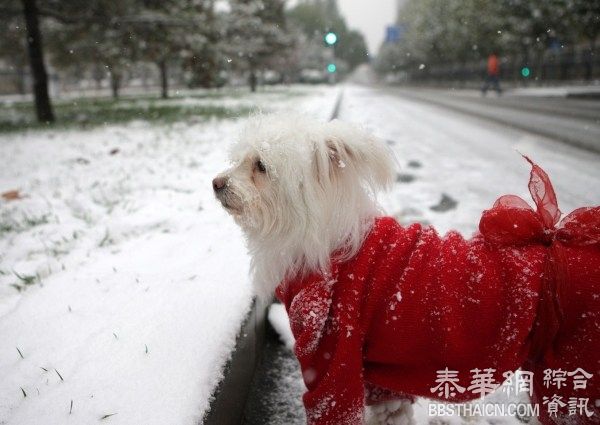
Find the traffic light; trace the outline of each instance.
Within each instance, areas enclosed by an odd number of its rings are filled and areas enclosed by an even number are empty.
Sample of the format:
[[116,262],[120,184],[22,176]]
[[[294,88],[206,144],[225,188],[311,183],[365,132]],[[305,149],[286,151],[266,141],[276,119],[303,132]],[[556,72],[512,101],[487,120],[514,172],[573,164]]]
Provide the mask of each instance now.
[[331,31],[330,30],[324,37],[324,39],[327,44],[331,46],[333,46],[338,40],[337,34]]
[[530,75],[530,71],[529,67],[526,66],[521,69],[521,74],[524,78],[528,78]]
[[332,74],[336,72],[337,68],[335,64],[333,63],[329,63],[327,67],[327,71]]

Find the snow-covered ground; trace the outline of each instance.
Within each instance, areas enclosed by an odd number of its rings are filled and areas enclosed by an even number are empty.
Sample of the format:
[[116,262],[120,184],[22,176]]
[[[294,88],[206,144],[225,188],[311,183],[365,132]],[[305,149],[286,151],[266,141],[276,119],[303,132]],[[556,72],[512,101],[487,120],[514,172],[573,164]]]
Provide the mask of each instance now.
[[[226,165],[227,146],[234,140],[242,120],[215,120],[158,125],[142,122],[84,130],[31,131],[0,136],[0,193],[18,189],[21,199],[0,201],[0,424],[88,424],[100,421],[115,424],[197,424],[209,406],[210,396],[220,379],[242,321],[250,306],[251,294],[247,271],[248,261],[240,231],[212,197],[211,178]],[[271,92],[244,97],[210,100],[227,106],[248,105],[267,111],[292,109],[328,119],[338,89],[326,87],[306,88],[304,96],[273,96]]]
[[[242,123],[225,120],[164,125],[139,122],[84,131],[36,131],[0,136],[0,193],[18,189],[24,198],[0,203],[0,424],[83,424],[101,422],[128,424],[196,423],[203,416],[250,303],[248,261],[239,231],[213,199],[209,180],[225,166],[226,150]],[[348,85],[339,117],[364,125],[386,141],[398,157],[399,171],[395,188],[380,199],[386,210],[404,223],[419,221],[431,223],[442,233],[454,227],[467,235],[475,231],[480,215],[500,194],[515,193],[528,200],[527,183],[529,168],[518,152],[529,155],[547,170],[554,183],[564,213],[580,206],[600,203],[598,156],[563,144],[436,107],[410,101],[376,89]],[[266,110],[301,109],[326,120],[335,100],[336,88],[306,88],[308,95],[287,98],[266,93],[248,97],[206,100],[228,106],[257,105]],[[517,423],[513,418],[468,418],[469,423]],[[429,423],[425,400],[417,405],[418,424]],[[281,310],[271,314],[285,330],[285,315]],[[178,100],[182,104],[199,102],[191,98]],[[459,424],[463,418],[443,418]]]
[[[580,85],[546,86],[514,87],[509,83],[502,83],[503,92],[502,96],[509,98],[514,97],[554,98],[589,96],[596,96],[600,95],[600,84]],[[424,88],[424,90],[433,90],[450,93],[455,96],[481,98],[481,88],[477,86],[474,88]],[[496,96],[495,92],[490,94],[492,97]]]
[[510,90],[510,93],[515,95],[549,97],[562,97],[587,94],[587,95],[592,94],[600,95],[600,85],[596,83],[595,85],[571,85],[559,86],[537,87],[517,88]]

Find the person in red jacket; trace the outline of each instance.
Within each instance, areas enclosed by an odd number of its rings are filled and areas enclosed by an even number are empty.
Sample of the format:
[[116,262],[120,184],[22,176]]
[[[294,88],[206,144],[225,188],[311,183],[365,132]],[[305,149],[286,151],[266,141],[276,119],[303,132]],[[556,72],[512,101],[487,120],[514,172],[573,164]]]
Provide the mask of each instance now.
[[314,274],[282,282],[275,292],[288,311],[292,331],[296,339],[295,351],[308,390],[303,397],[308,423],[313,425],[360,424],[364,421],[364,405],[382,400],[375,395],[387,392],[459,402],[485,395],[495,390],[511,372],[521,368],[532,376],[532,403],[539,405],[540,419],[545,424],[559,423],[582,424],[600,423],[600,207],[581,208],[568,215],[558,224],[561,215],[551,183],[543,170],[533,163],[529,187],[536,206],[535,211],[522,199],[511,195],[501,197],[481,218],[478,234],[468,241],[453,231],[441,238],[433,228],[415,224],[403,228],[391,217],[377,217],[361,249],[350,261],[338,262],[333,255],[330,274]]
[[500,68],[498,56],[494,52],[488,56],[487,63],[486,75],[483,87],[482,88],[482,94],[485,96],[490,88],[490,86],[500,95],[502,91],[500,85]]

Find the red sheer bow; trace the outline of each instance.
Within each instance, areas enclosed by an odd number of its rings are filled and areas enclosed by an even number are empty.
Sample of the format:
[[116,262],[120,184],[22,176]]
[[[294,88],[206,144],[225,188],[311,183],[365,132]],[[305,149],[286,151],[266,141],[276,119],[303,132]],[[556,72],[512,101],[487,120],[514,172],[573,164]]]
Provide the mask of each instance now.
[[531,335],[531,358],[536,359],[543,355],[551,345],[558,331],[563,317],[562,300],[567,289],[567,268],[564,257],[563,245],[580,246],[597,245],[600,249],[600,207],[585,207],[577,209],[569,214],[560,221],[561,213],[553,187],[547,174],[527,157],[524,157],[532,166],[528,188],[536,206],[536,211],[520,197],[513,195],[507,195],[498,199],[491,209],[484,211],[479,226],[480,232],[487,241],[495,244],[520,246],[530,244],[543,244],[550,247],[540,295],[540,302],[535,325]]
[[545,171],[524,155],[524,157],[532,166],[528,187],[536,207],[536,211],[521,198],[515,195],[506,195],[501,197],[496,201],[491,209],[484,211],[479,226],[480,233],[490,242],[503,245],[522,245],[534,243],[540,243],[549,245],[555,240],[571,245],[585,245],[600,244],[600,206],[579,208],[569,214],[558,224],[561,214],[553,187],[548,176]]

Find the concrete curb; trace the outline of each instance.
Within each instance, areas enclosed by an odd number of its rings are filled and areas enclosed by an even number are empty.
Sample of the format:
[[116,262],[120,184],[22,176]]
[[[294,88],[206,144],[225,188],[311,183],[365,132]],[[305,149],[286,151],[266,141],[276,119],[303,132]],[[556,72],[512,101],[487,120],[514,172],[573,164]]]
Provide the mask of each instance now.
[[219,384],[213,396],[210,408],[201,422],[205,425],[239,425],[242,420],[244,408],[251,383],[265,343],[266,333],[266,313],[269,303],[255,299],[250,312],[242,325],[241,331],[237,338],[236,345],[231,358],[226,364],[224,372],[224,378]]
[[338,94],[337,97],[333,110],[330,116],[330,121],[338,118],[341,107],[342,102],[344,93],[342,88]]

